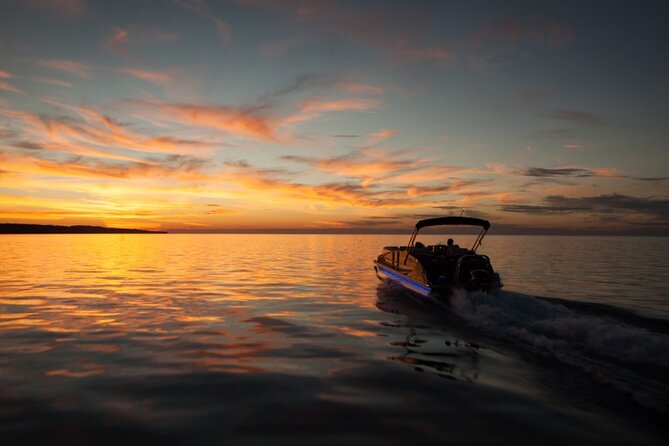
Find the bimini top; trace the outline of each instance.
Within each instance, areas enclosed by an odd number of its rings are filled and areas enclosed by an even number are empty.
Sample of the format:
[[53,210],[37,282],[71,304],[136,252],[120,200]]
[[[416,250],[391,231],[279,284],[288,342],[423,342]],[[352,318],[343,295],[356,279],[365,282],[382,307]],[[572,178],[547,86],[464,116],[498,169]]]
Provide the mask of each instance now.
[[424,227],[444,225],[459,225],[482,226],[486,231],[490,228],[490,223],[489,221],[477,218],[451,216],[447,217],[442,217],[426,219],[418,221],[415,227],[417,231]]

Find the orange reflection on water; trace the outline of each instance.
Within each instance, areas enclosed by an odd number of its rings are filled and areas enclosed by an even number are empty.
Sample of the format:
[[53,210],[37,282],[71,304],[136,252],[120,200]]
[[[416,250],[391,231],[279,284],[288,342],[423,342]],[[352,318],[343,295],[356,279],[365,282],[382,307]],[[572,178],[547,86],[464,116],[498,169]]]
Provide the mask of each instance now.
[[[0,294],[0,335],[11,331],[21,334],[23,343],[35,337],[34,345],[49,345],[53,356],[46,361],[60,364],[44,370],[49,376],[82,377],[102,372],[98,370],[81,370],[71,365],[94,360],[108,366],[105,373],[135,373],[132,368],[160,373],[191,369],[248,373],[271,370],[305,374],[322,373],[333,367],[348,348],[344,344],[377,335],[361,326],[347,327],[340,313],[342,308],[374,307],[374,288],[369,286],[365,294],[359,294],[359,280],[350,280],[341,275],[341,264],[348,264],[351,276],[373,278],[370,265],[352,261],[356,254],[336,236],[187,235],[92,234],[88,235],[31,235],[1,236],[6,249],[0,252],[0,264],[7,273]],[[377,242],[370,239],[368,243],[376,249]]]

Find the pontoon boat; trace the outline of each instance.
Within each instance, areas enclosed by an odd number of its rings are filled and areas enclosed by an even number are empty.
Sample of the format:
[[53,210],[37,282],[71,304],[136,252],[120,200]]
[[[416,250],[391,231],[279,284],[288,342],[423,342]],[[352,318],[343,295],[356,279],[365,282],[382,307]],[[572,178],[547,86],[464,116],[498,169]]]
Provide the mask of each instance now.
[[[499,274],[495,272],[487,256],[476,253],[491,223],[483,219],[464,217],[441,217],[418,221],[407,246],[386,246],[375,262],[376,275],[382,280],[389,280],[423,296],[434,295],[448,295],[456,288],[463,288],[469,290],[493,291],[502,287]],[[452,238],[446,244],[438,244],[426,246],[415,240],[421,228],[442,225],[476,226],[482,227],[471,249],[465,249],[453,244]]]

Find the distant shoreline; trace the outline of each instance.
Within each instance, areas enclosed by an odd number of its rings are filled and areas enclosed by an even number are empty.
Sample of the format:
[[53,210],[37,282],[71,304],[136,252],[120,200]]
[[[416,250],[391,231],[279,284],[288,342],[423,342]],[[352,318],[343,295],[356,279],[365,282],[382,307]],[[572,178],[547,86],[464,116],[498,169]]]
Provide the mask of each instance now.
[[0,223],[0,234],[134,234],[165,234],[168,232],[162,231],[153,231],[134,229],[113,228],[81,225],[69,226],[26,224]]

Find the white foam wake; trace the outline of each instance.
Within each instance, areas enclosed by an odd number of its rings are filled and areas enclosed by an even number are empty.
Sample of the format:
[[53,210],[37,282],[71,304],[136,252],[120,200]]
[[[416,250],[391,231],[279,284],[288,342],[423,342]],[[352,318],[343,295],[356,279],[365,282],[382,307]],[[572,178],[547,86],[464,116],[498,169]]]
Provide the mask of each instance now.
[[[503,340],[513,342],[542,355],[549,355],[565,363],[581,368],[594,376],[631,394],[642,404],[669,413],[669,407],[665,399],[669,394],[669,387],[664,380],[655,378],[669,372],[669,336],[652,332],[642,327],[626,325],[609,318],[580,314],[562,305],[545,301],[535,297],[511,292],[501,292],[495,295],[480,293],[469,293],[459,290],[454,293],[452,301],[453,311],[473,326]],[[651,371],[652,378],[638,375],[639,369]]]

